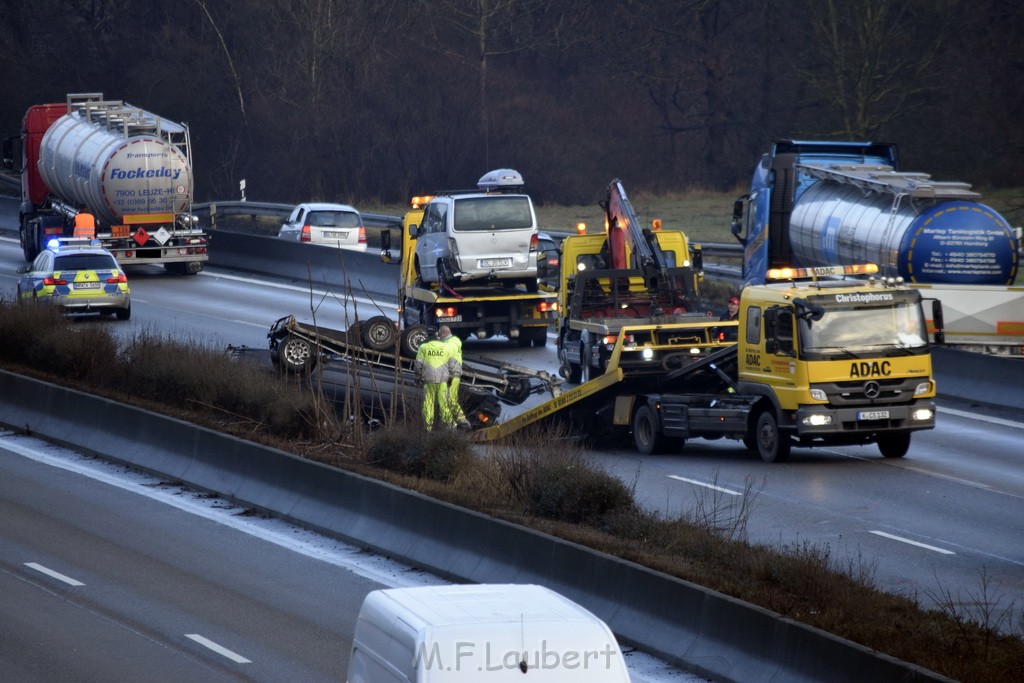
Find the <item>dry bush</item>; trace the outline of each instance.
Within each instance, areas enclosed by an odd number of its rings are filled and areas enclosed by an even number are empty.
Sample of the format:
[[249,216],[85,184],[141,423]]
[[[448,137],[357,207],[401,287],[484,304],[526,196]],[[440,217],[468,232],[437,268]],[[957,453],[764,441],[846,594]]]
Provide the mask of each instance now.
[[402,474],[439,481],[450,481],[472,469],[475,463],[472,446],[466,435],[454,430],[444,429],[427,431],[418,423],[405,422],[385,426],[370,435],[365,444],[365,462]]
[[315,397],[299,386],[282,382],[271,373],[264,372],[251,364],[235,362],[222,351],[211,349],[196,343],[187,344],[148,333],[140,333],[120,353],[120,389],[129,394],[172,405],[219,413],[223,418],[248,421],[254,429],[262,427],[279,436],[306,437],[323,435],[326,426],[318,416]]
[[591,464],[585,457],[581,447],[572,443],[566,432],[553,433],[549,430],[528,430],[512,442],[491,451],[490,456],[496,460],[496,469],[503,479],[497,488],[505,487],[505,499],[520,507],[524,513],[557,521],[593,525],[603,524],[609,515],[618,514],[635,509],[632,490],[618,478]]
[[75,380],[99,380],[115,364],[117,355],[117,341],[107,329],[91,320],[78,318],[72,319],[65,316],[60,308],[44,304],[4,304],[0,308],[0,332],[3,336],[2,352],[4,360],[25,365],[41,372],[50,372]]

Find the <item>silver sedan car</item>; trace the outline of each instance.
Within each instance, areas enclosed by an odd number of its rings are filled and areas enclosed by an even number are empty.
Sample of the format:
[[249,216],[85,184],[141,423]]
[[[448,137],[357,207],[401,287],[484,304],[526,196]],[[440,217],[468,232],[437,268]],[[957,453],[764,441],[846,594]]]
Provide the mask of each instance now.
[[367,247],[366,231],[359,213],[356,209],[348,205],[328,203],[304,203],[296,206],[285,223],[280,228],[278,237],[292,241],[330,246],[357,251],[366,251]]

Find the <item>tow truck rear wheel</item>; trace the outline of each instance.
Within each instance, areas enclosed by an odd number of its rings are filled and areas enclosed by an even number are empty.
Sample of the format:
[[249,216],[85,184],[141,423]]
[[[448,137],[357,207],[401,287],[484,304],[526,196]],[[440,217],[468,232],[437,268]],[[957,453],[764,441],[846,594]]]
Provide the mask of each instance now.
[[579,384],[581,377],[581,366],[569,361],[567,355],[567,346],[569,342],[563,337],[559,342],[557,355],[560,362],[559,373],[566,381],[575,384]]
[[663,453],[668,449],[669,439],[658,428],[656,415],[649,405],[643,405],[637,411],[634,417],[632,426],[635,445],[638,451],[644,455]]
[[911,435],[908,431],[904,433],[887,434],[878,437],[877,444],[882,456],[886,458],[901,458],[908,452],[911,440]]
[[315,366],[316,358],[313,347],[308,341],[294,336],[289,335],[279,346],[278,353],[281,366],[286,372],[297,374],[305,374]]
[[386,351],[393,350],[398,339],[398,332],[394,323],[385,316],[374,316],[361,324],[360,335],[361,341],[364,347],[375,351]]
[[782,462],[789,458],[791,444],[787,436],[780,432],[774,412],[770,409],[764,411],[758,416],[755,433],[757,444],[757,449],[762,460],[768,463]]

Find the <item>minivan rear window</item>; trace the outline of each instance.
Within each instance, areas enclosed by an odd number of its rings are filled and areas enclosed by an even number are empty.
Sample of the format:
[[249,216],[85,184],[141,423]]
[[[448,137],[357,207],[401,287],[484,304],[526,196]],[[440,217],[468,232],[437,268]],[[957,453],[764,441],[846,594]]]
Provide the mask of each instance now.
[[454,215],[453,228],[457,232],[528,229],[534,227],[529,198],[525,196],[490,196],[483,197],[459,199],[454,202]]

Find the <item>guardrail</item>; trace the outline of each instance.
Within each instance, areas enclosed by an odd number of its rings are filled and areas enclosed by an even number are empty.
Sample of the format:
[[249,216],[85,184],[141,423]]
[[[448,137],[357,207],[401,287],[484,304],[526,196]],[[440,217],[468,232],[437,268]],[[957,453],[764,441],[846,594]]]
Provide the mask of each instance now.
[[[213,225],[218,216],[243,217],[257,217],[266,216],[282,220],[287,219],[296,205],[283,203],[259,202],[247,201],[221,201],[193,204],[192,212],[200,216],[208,216]],[[402,216],[367,213],[360,211],[365,227],[400,227],[402,223]]]

